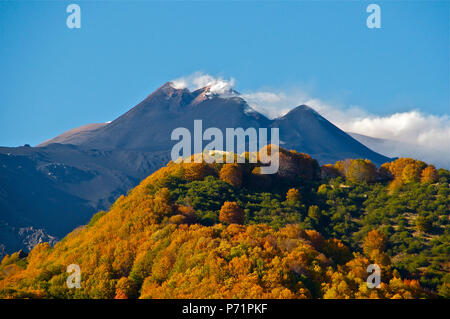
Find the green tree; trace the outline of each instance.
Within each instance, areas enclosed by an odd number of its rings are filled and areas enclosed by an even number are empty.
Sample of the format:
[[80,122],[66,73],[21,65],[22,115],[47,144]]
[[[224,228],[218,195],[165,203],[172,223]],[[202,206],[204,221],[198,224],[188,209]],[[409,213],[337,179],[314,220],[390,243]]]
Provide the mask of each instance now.
[[415,223],[416,223],[417,230],[421,232],[429,232],[432,228],[432,224],[430,220],[424,216],[423,215],[419,215],[421,216],[418,216]]

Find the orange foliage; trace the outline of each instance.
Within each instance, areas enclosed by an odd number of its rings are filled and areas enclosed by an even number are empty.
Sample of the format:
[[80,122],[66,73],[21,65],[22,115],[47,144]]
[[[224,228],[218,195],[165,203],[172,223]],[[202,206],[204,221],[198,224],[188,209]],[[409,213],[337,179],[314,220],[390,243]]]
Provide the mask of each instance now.
[[[126,196],[121,196],[101,218],[90,225],[77,228],[52,248],[48,243],[39,244],[32,250],[21,267],[12,262],[17,257],[7,256],[0,266],[0,297],[5,298],[223,298],[307,298],[315,297],[332,298],[414,298],[427,296],[417,281],[407,281],[396,277],[383,279],[382,288],[375,291],[367,290],[363,271],[370,259],[381,257],[386,245],[386,237],[376,230],[369,232],[363,246],[367,258],[359,255],[350,256],[348,248],[338,239],[326,239],[315,230],[304,230],[298,225],[290,225],[277,229],[264,224],[244,225],[244,211],[234,202],[225,202],[220,211],[220,220],[231,225],[217,224],[210,227],[193,224],[195,212],[191,207],[173,203],[169,189],[163,186],[172,177],[185,177],[190,180],[200,179],[213,171],[213,167],[206,164],[177,164],[172,162],[145,179]],[[284,151],[284,173],[291,171],[297,176],[312,177],[316,172],[316,163],[305,155]],[[66,266],[75,263],[81,267],[82,276],[81,289],[67,289],[66,284]],[[298,193],[294,190],[288,192],[288,198],[298,199]],[[293,162],[302,163],[302,168],[292,167]],[[319,209],[311,208],[311,216],[315,216]]]
[[242,185],[242,177],[243,179],[242,168],[237,164],[233,163],[229,164],[227,163],[226,165],[225,163],[219,173],[220,179],[236,187],[241,187]]
[[421,182],[424,183],[434,183],[438,181],[438,174],[436,169],[433,165],[429,165],[422,171],[421,178]]
[[400,179],[402,176],[402,174],[405,167],[409,164],[411,164],[415,162],[415,160],[410,158],[398,158],[398,159],[390,163],[389,164],[389,169],[392,174],[395,178],[399,177]]
[[232,202],[226,201],[223,205],[220,211],[219,217],[219,221],[231,224],[243,224],[244,220],[244,211],[238,206],[236,202]]
[[201,180],[202,180],[208,175],[209,171],[209,167],[206,163],[202,162],[203,163],[187,163],[183,164],[184,168],[184,176],[188,181]]
[[132,280],[131,279],[126,277],[123,277],[117,282],[116,287],[116,292],[115,299],[123,299],[136,298],[137,294],[136,283]]
[[363,243],[363,250],[365,254],[370,260],[379,265],[390,265],[390,259],[385,252],[387,243],[387,240],[384,234],[376,230],[371,230],[366,237]]

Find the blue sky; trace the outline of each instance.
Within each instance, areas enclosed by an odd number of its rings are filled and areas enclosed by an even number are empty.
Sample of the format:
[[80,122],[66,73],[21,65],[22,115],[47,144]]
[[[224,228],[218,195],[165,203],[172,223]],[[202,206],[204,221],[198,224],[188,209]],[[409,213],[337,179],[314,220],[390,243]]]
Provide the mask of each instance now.
[[[372,115],[387,116],[394,113],[415,110],[440,117],[450,114],[449,89],[449,1],[443,1],[291,1],[277,2],[235,1],[229,2],[207,1],[173,1],[165,2],[143,1],[0,1],[0,146],[34,145],[72,128],[85,124],[112,120],[126,111],[167,81],[200,71],[212,75],[236,79],[235,89],[242,92],[300,89],[311,97],[344,107],[358,106]],[[374,2],[381,6],[382,29],[366,28],[366,6]],[[69,29],[66,25],[66,8],[72,2],[81,6],[81,29]]]

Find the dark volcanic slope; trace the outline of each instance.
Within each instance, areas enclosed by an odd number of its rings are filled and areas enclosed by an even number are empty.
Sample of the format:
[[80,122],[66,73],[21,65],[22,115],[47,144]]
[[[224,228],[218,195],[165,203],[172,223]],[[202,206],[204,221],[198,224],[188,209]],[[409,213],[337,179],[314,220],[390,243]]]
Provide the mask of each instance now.
[[52,144],[58,143],[69,144],[76,144],[76,141],[82,139],[84,135],[91,131],[95,130],[108,124],[109,123],[95,123],[91,124],[88,124],[68,131],[44,142],[36,146],[41,147],[46,146]]
[[[41,240],[48,241],[52,236],[60,238],[78,226],[87,223],[94,213],[100,209],[107,209],[116,198],[133,187],[142,179],[166,163],[169,159],[167,155],[156,152],[123,151],[119,150],[102,151],[73,145],[53,144],[45,147],[36,147],[0,148],[0,245],[5,246],[5,252],[8,253],[22,249],[26,251],[30,248],[30,240],[36,244]],[[0,259],[2,253],[0,248]]]
[[0,148],[0,228],[2,232],[0,239],[0,254],[20,249],[25,250],[40,240],[51,240],[52,236],[60,237],[79,225],[86,223],[95,211],[107,208],[120,195],[132,188],[142,179],[169,161],[170,150],[175,142],[170,140],[172,130],[178,127],[193,129],[194,120],[203,119],[203,128],[216,127],[225,132],[225,128],[280,127],[281,146],[310,154],[322,164],[333,162],[347,158],[368,158],[378,165],[390,159],[372,151],[332,124],[308,107],[301,105],[279,119],[271,120],[252,110],[242,98],[233,94],[228,97],[222,97],[211,93],[208,87],[192,92],[174,88],[168,82],[136,106],[109,124],[93,124],[71,130],[36,147]]
[[228,127],[268,127],[270,121],[261,114],[254,112],[246,112],[249,108],[247,104],[243,99],[238,97],[222,98],[209,92],[208,87],[193,92],[183,89],[175,89],[167,83],[132,109],[107,125],[78,137],[64,142],[79,145],[90,148],[105,149],[139,150],[152,151],[170,150],[174,142],[170,138],[172,130],[178,127],[193,129],[194,120],[202,118],[204,128],[211,127],[216,127],[224,130]]
[[315,111],[306,105],[301,105],[292,110],[284,116],[274,121],[273,126],[280,128],[280,138],[285,144],[281,145],[288,148],[298,150],[309,154],[314,158],[318,159],[321,164],[331,163],[348,158],[366,158],[379,165],[389,160],[388,158],[373,151],[365,146],[343,131],[338,128]]

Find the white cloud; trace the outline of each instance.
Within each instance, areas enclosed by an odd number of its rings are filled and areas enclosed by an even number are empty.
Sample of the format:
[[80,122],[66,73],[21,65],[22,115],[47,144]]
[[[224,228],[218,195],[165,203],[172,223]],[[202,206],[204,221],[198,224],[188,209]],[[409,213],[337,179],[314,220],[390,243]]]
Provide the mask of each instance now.
[[446,115],[439,116],[426,114],[418,110],[413,110],[406,112],[401,112],[382,116],[370,113],[358,107],[341,108],[324,102],[318,99],[311,99],[304,102],[330,121],[343,130],[348,132],[352,132],[384,140],[380,141],[367,142],[366,145],[378,152],[391,157],[410,157],[419,159],[429,163],[432,163],[440,167],[450,168],[450,117]]
[[270,118],[275,118],[286,114],[289,110],[298,105],[301,98],[294,95],[288,95],[282,92],[257,91],[255,92],[249,92],[241,94],[241,97],[246,100],[249,105],[255,110],[265,115]]
[[[267,99],[258,99],[259,106],[252,105],[254,108],[269,116],[275,117],[284,114],[290,109],[301,104],[305,104],[311,107],[328,120],[343,130],[385,140],[374,143],[366,143],[367,146],[384,155],[391,157],[410,157],[419,159],[429,163],[433,163],[439,167],[450,168],[450,117],[446,115],[439,116],[426,114],[417,110],[412,110],[407,112],[395,113],[384,116],[373,114],[357,106],[352,106],[345,108],[328,103],[316,98],[310,98],[299,92],[293,92],[294,94],[276,93],[277,100],[265,92],[264,97],[271,97]],[[258,93],[252,93],[252,97],[259,96]],[[277,108],[277,103],[282,106]]]
[[235,83],[235,80],[232,78],[228,80],[220,77],[214,77],[208,74],[206,74],[199,72],[198,72],[186,77],[182,77],[171,81],[173,87],[177,89],[187,88],[191,91],[206,87],[209,87],[211,93],[222,95],[226,95],[231,94],[231,90]]
[[345,130],[362,134],[394,141],[394,143],[384,142],[377,151],[389,156],[404,156],[417,158],[443,167],[450,168],[450,120],[448,116],[437,116],[424,114],[418,111],[413,110],[408,112],[398,113],[382,117],[381,116],[371,115],[361,118],[354,118],[346,123],[338,124]]
[[[320,99],[311,97],[300,89],[278,90],[265,89],[256,91],[244,92],[241,95],[253,109],[271,118],[275,118],[283,115],[296,106],[306,104],[314,109],[328,120],[343,130],[368,136],[388,140],[367,145],[378,152],[391,157],[413,157],[441,167],[450,168],[450,119],[448,115],[437,116],[424,113],[418,110],[412,110],[407,112],[395,113],[384,116],[371,113],[358,106],[343,107],[332,103],[325,102]],[[211,92],[222,94],[230,93],[235,82],[234,79],[227,80],[200,73],[196,73],[190,76],[172,81],[174,86],[178,88],[187,88],[191,90],[207,86],[211,86]]]

